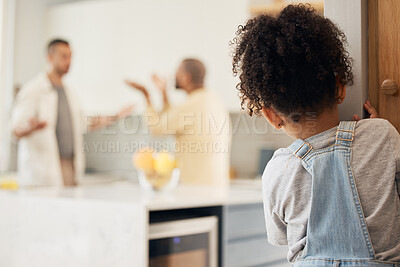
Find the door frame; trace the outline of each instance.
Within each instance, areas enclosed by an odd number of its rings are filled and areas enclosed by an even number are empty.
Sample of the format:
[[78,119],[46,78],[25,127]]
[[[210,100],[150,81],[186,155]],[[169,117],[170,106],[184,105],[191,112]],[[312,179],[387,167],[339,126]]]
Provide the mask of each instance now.
[[345,100],[339,107],[339,116],[340,120],[352,120],[352,116],[356,114],[365,119],[366,115],[362,105],[368,97],[368,11],[368,0],[325,0],[324,5],[324,15],[335,23],[346,35],[348,43],[347,49],[354,61],[353,63],[354,85],[347,88],[347,95]]
[[378,20],[378,0],[368,0],[368,33],[369,37],[368,42],[368,57],[369,61],[368,72],[369,76],[368,81],[368,97],[372,105],[379,111],[379,90],[380,86],[379,79],[379,43]]

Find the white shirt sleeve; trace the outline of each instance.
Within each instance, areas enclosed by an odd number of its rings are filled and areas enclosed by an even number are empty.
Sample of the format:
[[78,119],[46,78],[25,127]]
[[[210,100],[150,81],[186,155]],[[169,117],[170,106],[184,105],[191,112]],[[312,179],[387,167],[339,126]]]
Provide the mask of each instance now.
[[41,101],[38,101],[39,97],[31,88],[25,88],[23,87],[17,96],[14,105],[12,113],[11,124],[11,130],[13,131],[18,128],[29,128],[29,120],[38,116],[38,103]]

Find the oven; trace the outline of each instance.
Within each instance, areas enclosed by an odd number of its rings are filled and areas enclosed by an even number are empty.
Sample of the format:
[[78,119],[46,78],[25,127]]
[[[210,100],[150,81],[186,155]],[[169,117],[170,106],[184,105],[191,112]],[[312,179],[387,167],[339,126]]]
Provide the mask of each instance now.
[[149,224],[149,267],[216,267],[218,258],[218,220],[216,216],[203,217]]

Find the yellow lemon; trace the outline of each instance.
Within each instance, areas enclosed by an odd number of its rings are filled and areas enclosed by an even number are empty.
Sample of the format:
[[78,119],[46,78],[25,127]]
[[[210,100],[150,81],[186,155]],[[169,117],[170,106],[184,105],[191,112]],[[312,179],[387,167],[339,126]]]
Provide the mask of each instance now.
[[146,172],[150,172],[154,170],[154,165],[153,150],[149,148],[145,148],[138,151],[133,155],[133,162],[134,166],[138,169],[144,170]]
[[171,176],[169,175],[164,176],[156,174],[155,178],[150,181],[150,182],[155,190],[159,190],[167,184],[168,184],[171,179]]
[[176,164],[174,157],[168,153],[164,152],[160,152],[162,153],[159,153],[155,160],[154,164],[154,168],[157,173],[161,175],[166,176],[170,175],[173,169],[175,168]]
[[10,190],[14,190],[18,189],[18,185],[17,181],[13,180],[5,179],[0,182],[0,188],[3,189]]

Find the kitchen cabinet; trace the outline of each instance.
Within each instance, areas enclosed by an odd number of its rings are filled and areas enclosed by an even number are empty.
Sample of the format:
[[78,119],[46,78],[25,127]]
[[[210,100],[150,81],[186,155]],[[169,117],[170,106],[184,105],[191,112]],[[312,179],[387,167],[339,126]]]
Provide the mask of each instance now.
[[281,267],[290,266],[286,259],[287,247],[279,247],[271,245],[267,242],[267,237],[265,229],[264,212],[262,203],[252,203],[254,204],[231,205],[224,208],[225,221],[224,236],[224,266],[228,267],[251,266],[272,266]]
[[255,203],[244,203],[231,205],[215,206],[197,208],[155,211],[150,211],[150,223],[158,223],[167,221],[182,220],[193,218],[213,216],[218,217],[219,225],[219,260],[219,266],[227,267],[260,266],[268,266],[285,267],[290,266],[286,259],[287,250],[287,246],[279,247],[273,246],[268,243],[265,227],[263,206],[261,202]]
[[396,0],[368,0],[369,51],[369,98],[373,106],[377,108],[381,117],[389,120],[400,132],[400,96],[399,94],[400,74],[400,1]]
[[0,246],[3,255],[0,259],[0,265],[9,267],[42,266],[106,267],[111,266],[126,267],[131,266],[146,267],[149,262],[149,252],[150,226],[158,223],[205,217],[216,217],[218,226],[218,258],[220,267],[251,266],[290,266],[286,261],[286,248],[268,245],[264,222],[261,185],[247,186],[238,185],[226,188],[180,186],[171,192],[150,192],[142,189],[136,183],[125,181],[114,181],[101,185],[92,183],[74,188],[38,188],[22,189],[16,192],[0,191],[0,227],[1,231]]

